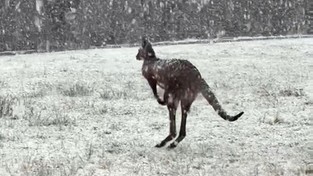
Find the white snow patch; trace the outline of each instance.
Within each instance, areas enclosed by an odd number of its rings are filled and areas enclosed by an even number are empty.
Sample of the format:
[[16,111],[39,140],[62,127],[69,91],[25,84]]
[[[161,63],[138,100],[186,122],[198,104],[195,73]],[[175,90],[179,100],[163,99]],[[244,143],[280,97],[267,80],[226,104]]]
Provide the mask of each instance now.
[[[304,175],[312,160],[311,150],[312,134],[312,120],[313,104],[311,100],[313,74],[313,39],[289,39],[283,40],[253,41],[230,43],[161,46],[153,47],[159,58],[181,58],[190,60],[199,70],[214,92],[226,112],[231,115],[242,111],[246,112],[239,120],[231,123],[220,118],[204,99],[199,98],[192,105],[187,124],[187,137],[173,150],[153,148],[168,134],[168,109],[158,104],[154,98],[148,84],[141,74],[142,61],[137,61],[135,56],[136,48],[98,49],[0,57],[0,106],[4,106],[13,112],[14,116],[9,113],[0,117],[0,173],[6,175],[38,175],[42,174],[59,175],[149,175],[230,175]],[[177,124],[179,124],[181,112],[177,112]],[[273,119],[269,123],[266,119]]]

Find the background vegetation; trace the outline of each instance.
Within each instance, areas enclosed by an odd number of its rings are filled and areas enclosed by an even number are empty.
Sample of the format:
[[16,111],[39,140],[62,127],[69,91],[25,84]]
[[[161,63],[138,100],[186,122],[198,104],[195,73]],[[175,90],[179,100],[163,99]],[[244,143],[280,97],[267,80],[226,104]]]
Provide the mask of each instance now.
[[152,41],[176,40],[190,38],[215,38],[221,36],[231,37],[242,36],[258,36],[298,34],[305,34],[310,33],[310,12],[313,8],[309,0],[262,0],[258,1],[250,0],[144,0],[137,1],[123,0],[116,1],[112,0],[90,0],[86,1],[76,0],[2,0],[0,3],[0,51],[15,50],[50,50],[71,49],[88,48],[91,46],[100,46],[104,44],[136,43],[142,34],[149,35]]

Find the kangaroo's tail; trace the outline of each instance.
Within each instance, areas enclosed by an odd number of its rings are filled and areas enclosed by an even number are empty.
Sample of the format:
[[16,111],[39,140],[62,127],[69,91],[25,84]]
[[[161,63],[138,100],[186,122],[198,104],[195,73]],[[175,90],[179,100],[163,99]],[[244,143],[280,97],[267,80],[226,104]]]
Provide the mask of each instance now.
[[201,88],[201,92],[202,94],[205,98],[218,114],[220,116],[225,120],[231,121],[235,121],[241,116],[245,113],[244,112],[240,112],[240,113],[234,116],[229,116],[224,110],[219,103],[216,97],[209,86],[206,82],[206,81],[202,79]]

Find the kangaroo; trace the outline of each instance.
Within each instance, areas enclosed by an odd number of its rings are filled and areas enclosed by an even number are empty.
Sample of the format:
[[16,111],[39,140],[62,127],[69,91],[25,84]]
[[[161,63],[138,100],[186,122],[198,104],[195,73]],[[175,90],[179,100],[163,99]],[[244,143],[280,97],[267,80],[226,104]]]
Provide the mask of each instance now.
[[[227,115],[209,86],[203,78],[197,68],[192,63],[187,60],[177,59],[168,59],[166,60],[157,58],[150,42],[146,38],[142,38],[142,46],[138,51],[136,58],[138,60],[143,60],[142,70],[142,74],[148,82],[152,90],[154,96],[159,104],[167,106],[169,113],[170,124],[169,135],[163,140],[155,146],[159,148],[164,146],[176,137],[176,110],[180,101],[182,115],[180,131],[178,136],[175,141],[168,146],[170,148],[174,148],[186,137],[186,126],[187,114],[189,111],[192,104],[200,92],[217,113],[221,117],[225,120],[231,121],[235,121],[245,112],[240,112],[238,115],[232,116]],[[163,89],[164,89],[163,99],[158,96],[157,89],[157,85]]]

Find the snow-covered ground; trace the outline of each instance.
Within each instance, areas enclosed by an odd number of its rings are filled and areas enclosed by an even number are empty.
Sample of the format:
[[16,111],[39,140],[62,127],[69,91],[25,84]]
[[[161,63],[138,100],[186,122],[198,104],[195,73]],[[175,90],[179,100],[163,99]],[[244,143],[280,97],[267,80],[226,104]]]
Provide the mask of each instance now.
[[153,147],[168,134],[168,113],[166,107],[162,107],[154,100],[148,84],[141,75],[141,62],[136,60],[137,48],[99,49],[0,57],[0,176],[19,175],[23,176],[52,175],[208,175],[303,175],[312,173],[313,167],[313,39],[287,39],[283,40],[251,41],[228,43],[163,46],[156,46],[155,51],[160,58],[176,58],[187,59],[196,65],[213,90],[228,113],[234,114],[244,110],[245,114],[237,121],[230,123],[219,117],[201,96],[194,102],[187,120],[187,137],[174,149],[170,150],[166,148],[159,149]]

